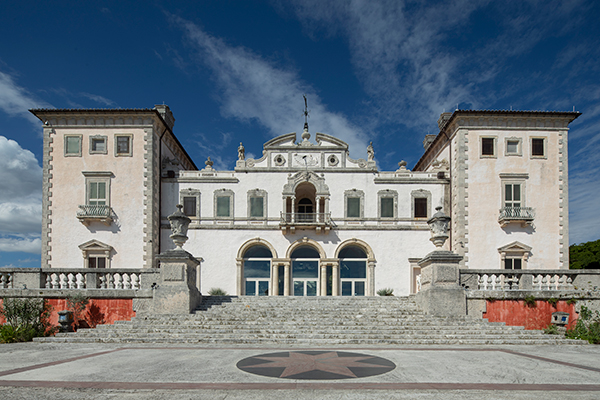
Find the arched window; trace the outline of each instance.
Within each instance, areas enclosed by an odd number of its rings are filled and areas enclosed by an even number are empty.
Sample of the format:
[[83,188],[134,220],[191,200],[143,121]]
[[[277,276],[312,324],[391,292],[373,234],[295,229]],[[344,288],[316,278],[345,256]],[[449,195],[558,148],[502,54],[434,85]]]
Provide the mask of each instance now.
[[295,296],[316,296],[318,292],[319,262],[320,255],[317,250],[309,246],[300,246],[291,253],[292,265],[293,290]]
[[365,294],[367,267],[367,254],[361,247],[349,245],[345,247],[339,252],[340,266],[341,294],[343,296],[364,296]]
[[314,214],[313,203],[309,198],[301,198],[298,203],[298,213],[297,218],[298,222],[309,222],[313,221]]
[[272,253],[266,246],[256,245],[245,251],[243,259],[243,266],[245,286],[245,294],[251,296],[267,296],[269,293],[269,287],[271,268],[271,263]]

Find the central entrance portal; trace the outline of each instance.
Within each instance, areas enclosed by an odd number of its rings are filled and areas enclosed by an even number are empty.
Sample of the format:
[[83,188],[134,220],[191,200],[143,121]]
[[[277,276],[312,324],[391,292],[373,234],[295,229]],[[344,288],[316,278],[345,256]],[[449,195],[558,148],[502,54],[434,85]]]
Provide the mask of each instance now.
[[292,263],[292,270],[293,292],[294,296],[316,296],[319,291],[319,259],[320,259],[318,251],[309,246],[301,246],[294,250],[291,255]]

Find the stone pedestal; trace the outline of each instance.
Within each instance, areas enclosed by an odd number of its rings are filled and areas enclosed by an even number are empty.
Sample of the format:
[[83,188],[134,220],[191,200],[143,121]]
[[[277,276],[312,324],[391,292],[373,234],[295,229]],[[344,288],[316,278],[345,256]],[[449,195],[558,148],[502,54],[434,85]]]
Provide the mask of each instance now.
[[202,295],[196,286],[196,267],[201,263],[189,253],[180,249],[170,250],[160,254],[157,259],[160,263],[160,283],[154,292],[153,301],[153,309],[155,313],[162,314],[189,314],[198,307],[202,299]]
[[417,300],[423,311],[429,315],[454,317],[467,315],[466,300],[466,295],[465,291],[459,284],[459,263],[462,259],[462,257],[452,252],[443,250],[438,250],[430,253],[417,263],[421,268],[421,289],[417,295]]

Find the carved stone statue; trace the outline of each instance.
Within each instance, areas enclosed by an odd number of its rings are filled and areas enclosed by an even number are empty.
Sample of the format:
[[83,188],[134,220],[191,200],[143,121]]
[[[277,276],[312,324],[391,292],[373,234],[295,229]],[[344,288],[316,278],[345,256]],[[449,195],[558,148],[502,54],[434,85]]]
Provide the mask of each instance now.
[[373,148],[372,143],[371,141],[367,148],[368,157],[368,161],[373,161],[374,159],[374,150]]
[[238,148],[238,159],[241,160],[245,160],[245,149],[241,141],[240,144]]

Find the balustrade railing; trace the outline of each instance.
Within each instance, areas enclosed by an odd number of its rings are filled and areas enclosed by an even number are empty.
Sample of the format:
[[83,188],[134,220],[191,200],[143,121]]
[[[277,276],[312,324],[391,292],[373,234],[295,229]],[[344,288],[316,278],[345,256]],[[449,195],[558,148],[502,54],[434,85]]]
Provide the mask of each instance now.
[[79,205],[79,210],[77,213],[77,217],[80,221],[86,225],[93,221],[98,221],[108,225],[112,224],[113,218],[113,211],[111,207],[107,205]]
[[499,210],[499,214],[498,221],[502,224],[507,224],[514,221],[525,223],[530,223],[534,220],[535,214],[534,209],[530,207],[504,207]]
[[8,272],[0,271],[0,289],[5,289],[14,287],[13,286],[13,274],[12,272]]
[[600,272],[575,270],[478,270],[460,269],[460,281],[462,286],[469,290],[494,291],[510,291],[519,290],[550,291],[573,290],[577,289],[576,279],[581,275],[581,286],[589,286],[584,284],[590,279],[597,281],[600,276]]
[[281,224],[285,224],[289,225],[296,224],[323,224],[327,225],[331,223],[330,213],[287,213],[281,212]]

